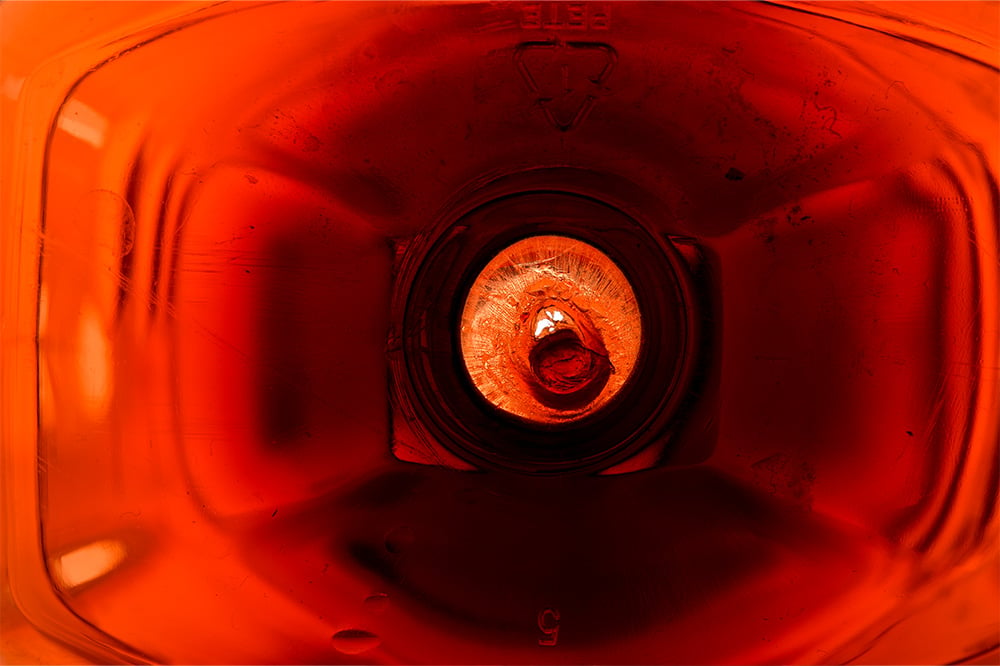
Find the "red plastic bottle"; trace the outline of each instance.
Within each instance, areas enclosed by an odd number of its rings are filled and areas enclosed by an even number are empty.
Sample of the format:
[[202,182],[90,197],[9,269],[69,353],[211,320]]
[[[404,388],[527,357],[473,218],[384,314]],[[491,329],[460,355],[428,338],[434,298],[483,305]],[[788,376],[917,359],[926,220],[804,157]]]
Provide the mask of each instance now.
[[[1000,298],[998,251],[997,4],[486,3],[283,3],[4,6],[3,421],[5,586],[3,654],[14,661],[233,663],[988,663],[997,659]],[[28,623],[69,649],[36,642]],[[485,317],[471,315],[479,302],[497,304]]]

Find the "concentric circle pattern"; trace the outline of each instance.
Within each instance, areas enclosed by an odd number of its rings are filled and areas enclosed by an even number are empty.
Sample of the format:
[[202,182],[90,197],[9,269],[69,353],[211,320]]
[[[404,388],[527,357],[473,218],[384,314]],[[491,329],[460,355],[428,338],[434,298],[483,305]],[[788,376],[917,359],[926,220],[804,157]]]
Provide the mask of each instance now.
[[461,317],[461,355],[475,388],[495,407],[531,422],[546,424],[571,422],[598,411],[616,396],[632,374],[642,341],[642,323],[636,296],[626,276],[610,258],[594,246],[566,236],[540,235],[520,240],[500,251],[481,271],[470,288]]

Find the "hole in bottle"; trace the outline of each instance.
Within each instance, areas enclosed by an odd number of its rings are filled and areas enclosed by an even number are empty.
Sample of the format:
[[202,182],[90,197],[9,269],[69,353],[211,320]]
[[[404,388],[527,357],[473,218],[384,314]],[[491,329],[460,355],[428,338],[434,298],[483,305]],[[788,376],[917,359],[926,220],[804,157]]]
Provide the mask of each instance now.
[[642,321],[632,285],[612,259],[592,245],[566,236],[542,235],[525,238],[499,251],[479,273],[468,292],[461,320],[462,359],[475,387],[494,407],[535,423],[557,423],[577,420],[602,408],[618,394],[633,373],[642,340]]

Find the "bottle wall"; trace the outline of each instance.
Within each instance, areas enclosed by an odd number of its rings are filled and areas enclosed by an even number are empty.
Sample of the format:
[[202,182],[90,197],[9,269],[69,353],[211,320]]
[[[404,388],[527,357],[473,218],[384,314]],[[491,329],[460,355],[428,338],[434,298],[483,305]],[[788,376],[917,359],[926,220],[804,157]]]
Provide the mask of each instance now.
[[992,5],[762,5],[745,3],[239,4],[90,6],[72,26],[30,39],[66,7],[5,8],[5,71],[4,476],[7,575],[14,601],[32,624],[88,659],[196,663],[943,663],[995,654],[998,389],[997,69]]

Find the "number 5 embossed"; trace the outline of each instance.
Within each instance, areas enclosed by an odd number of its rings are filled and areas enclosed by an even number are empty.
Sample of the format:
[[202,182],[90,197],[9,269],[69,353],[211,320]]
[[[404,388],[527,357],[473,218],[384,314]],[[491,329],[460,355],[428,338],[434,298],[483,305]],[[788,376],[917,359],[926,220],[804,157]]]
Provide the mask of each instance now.
[[560,614],[557,609],[547,608],[538,612],[538,626],[543,635],[538,641],[539,646],[553,647],[557,645],[559,632]]

